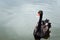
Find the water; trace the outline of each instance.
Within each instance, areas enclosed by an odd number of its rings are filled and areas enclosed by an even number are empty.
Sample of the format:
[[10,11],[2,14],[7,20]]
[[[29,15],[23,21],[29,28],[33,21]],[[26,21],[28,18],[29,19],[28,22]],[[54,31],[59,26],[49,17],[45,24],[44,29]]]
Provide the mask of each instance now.
[[[33,37],[33,31],[38,21],[39,17],[37,17],[37,13],[39,10],[43,10],[44,15],[43,15],[43,19],[46,19],[46,18],[50,19],[50,21],[52,23],[52,28],[51,28],[51,37],[50,37],[50,40],[60,40],[60,31],[59,31],[60,30],[60,27],[59,26],[60,26],[60,14],[59,13],[60,13],[59,9],[60,10],[60,5],[59,5],[59,2],[58,2],[59,0],[58,1],[55,1],[54,0],[52,1],[52,0],[47,2],[47,1],[44,2],[44,1],[41,1],[41,3],[40,2],[35,0],[35,1],[33,1],[31,0],[31,1],[28,1],[28,0],[27,1],[24,1],[25,0],[19,1],[19,0],[6,0],[4,1],[4,0],[0,0],[0,40],[34,40],[34,37]],[[43,38],[42,40],[44,40]],[[52,3],[51,2],[52,2]]]

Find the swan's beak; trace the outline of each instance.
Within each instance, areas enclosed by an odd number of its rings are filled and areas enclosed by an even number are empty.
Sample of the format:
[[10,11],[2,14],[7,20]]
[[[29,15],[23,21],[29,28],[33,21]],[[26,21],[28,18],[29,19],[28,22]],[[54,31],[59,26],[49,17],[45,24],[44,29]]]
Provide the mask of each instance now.
[[37,16],[40,16],[40,13],[38,13]]

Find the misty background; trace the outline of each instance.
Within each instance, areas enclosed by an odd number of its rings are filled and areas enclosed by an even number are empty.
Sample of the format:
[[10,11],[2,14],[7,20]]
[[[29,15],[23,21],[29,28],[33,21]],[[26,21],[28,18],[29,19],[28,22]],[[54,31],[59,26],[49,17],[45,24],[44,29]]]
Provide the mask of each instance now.
[[[59,32],[60,28],[60,0],[0,0],[0,40],[34,40],[33,33],[33,31],[38,21],[39,17],[37,17],[37,13],[39,10],[43,10],[43,15],[44,13],[43,18],[44,21],[47,17],[48,18],[52,24],[51,32],[51,36],[50,39],[53,40],[60,40],[60,30]],[[43,40],[43,39],[42,38],[42,40]]]

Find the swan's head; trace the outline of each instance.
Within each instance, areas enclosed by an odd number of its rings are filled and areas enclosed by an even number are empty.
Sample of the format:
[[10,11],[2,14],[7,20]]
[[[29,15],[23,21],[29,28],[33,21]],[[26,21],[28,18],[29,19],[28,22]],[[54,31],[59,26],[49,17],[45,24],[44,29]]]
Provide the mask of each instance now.
[[41,10],[38,11],[38,16],[39,16],[43,15],[43,11]]

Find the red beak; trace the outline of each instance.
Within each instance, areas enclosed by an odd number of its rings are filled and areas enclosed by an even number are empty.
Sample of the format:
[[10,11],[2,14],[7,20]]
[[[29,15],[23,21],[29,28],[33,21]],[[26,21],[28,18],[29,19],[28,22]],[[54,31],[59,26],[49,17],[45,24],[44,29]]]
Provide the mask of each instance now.
[[40,16],[40,13],[38,13],[37,16]]

